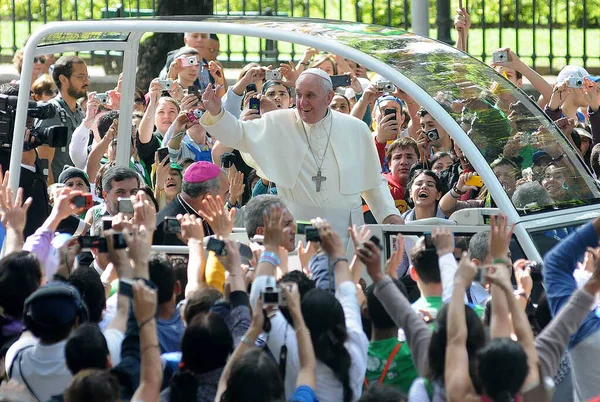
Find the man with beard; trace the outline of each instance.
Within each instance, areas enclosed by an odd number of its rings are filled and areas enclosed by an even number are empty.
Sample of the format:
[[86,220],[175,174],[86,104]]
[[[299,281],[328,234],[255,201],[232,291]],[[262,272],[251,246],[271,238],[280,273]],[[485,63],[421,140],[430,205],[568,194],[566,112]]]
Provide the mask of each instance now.
[[[66,126],[68,129],[68,137],[67,144],[71,143],[71,138],[74,131],[81,123],[86,115],[77,103],[77,99],[87,96],[87,89],[90,81],[86,64],[82,58],[75,56],[63,56],[58,59],[54,65],[53,74],[53,79],[59,90],[59,94],[49,102],[56,106],[57,112],[54,118],[36,121],[36,129],[41,129],[56,125]],[[60,148],[52,148],[45,146],[39,148],[40,158],[46,159],[51,166],[51,172],[50,181],[59,176],[62,170],[65,165],[74,165],[69,155],[67,146]]]

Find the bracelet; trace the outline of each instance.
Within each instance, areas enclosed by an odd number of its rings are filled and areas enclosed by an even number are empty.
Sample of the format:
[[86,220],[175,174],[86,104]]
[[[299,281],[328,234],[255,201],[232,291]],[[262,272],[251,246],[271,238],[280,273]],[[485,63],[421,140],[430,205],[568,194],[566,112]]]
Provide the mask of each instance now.
[[264,262],[265,262],[269,263],[275,267],[279,266],[281,262],[279,257],[276,253],[267,251],[264,251],[261,255],[259,259],[259,263]]
[[140,355],[143,355],[147,350],[155,348],[159,350],[160,353],[160,348],[158,344],[154,344],[152,345],[148,345],[141,349]]
[[226,206],[230,211],[233,208],[239,208],[239,204],[237,203],[233,205],[231,204],[229,200],[228,201],[227,199]]
[[463,195],[467,192],[465,191],[464,191],[458,190],[458,189],[456,185],[451,189],[457,194],[459,195]]
[[138,329],[142,329],[144,326],[156,318],[153,316],[149,318],[143,321],[143,322],[138,324]]
[[296,327],[295,332],[298,333],[302,331],[304,331],[309,334],[310,334],[310,333],[309,329],[303,326],[301,327],[297,328]]
[[456,194],[458,195],[456,196],[453,195],[454,188],[452,189],[451,189],[449,193],[451,197],[455,199],[459,199],[460,198],[460,194]]
[[494,258],[492,262],[492,264],[501,264],[505,265],[509,267],[511,266],[508,262],[507,260],[499,258]]
[[514,290],[513,293],[515,297],[523,297],[528,300],[530,296],[524,291],[526,290],[520,289],[516,289],[518,290]]
[[255,346],[255,342],[251,341],[246,335],[243,335],[240,340],[240,341],[248,346]]
[[176,139],[186,134],[186,131],[184,130],[182,131],[181,131],[175,134],[170,138],[172,139]]
[[306,63],[299,63],[300,65],[309,66],[310,63],[308,62],[304,62]]
[[341,257],[337,258],[331,262],[331,266],[333,267],[338,263],[342,261],[346,261],[344,262],[348,263],[348,259],[344,257]]

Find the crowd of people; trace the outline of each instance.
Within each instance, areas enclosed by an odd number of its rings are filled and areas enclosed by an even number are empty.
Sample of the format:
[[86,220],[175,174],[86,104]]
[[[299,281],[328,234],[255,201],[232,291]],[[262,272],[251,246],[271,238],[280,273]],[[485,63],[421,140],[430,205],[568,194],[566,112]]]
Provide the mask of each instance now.
[[[574,231],[544,233],[551,245],[542,265],[526,260],[514,249],[513,227],[504,215],[491,216],[489,228],[470,237],[456,236],[441,227],[413,242],[398,236],[390,259],[382,267],[382,243],[362,223],[400,224],[425,219],[450,219],[460,209],[493,207],[497,204],[461,148],[431,114],[401,89],[349,59],[308,48],[299,61],[273,66],[246,65],[235,83],[228,85],[219,55],[219,39],[215,34],[185,33],[183,47],[169,53],[163,69],[147,90],[135,90],[129,166],[116,165],[121,98],[121,78],[113,91],[94,93],[85,61],[78,56],[36,56],[31,98],[54,105],[55,117],[28,121],[27,137],[53,125],[68,127],[67,146],[24,148],[17,194],[8,187],[10,150],[0,147],[0,209],[5,255],[0,261],[0,367],[6,380],[0,387],[0,400],[13,401],[332,401],[554,401],[558,402],[600,400],[596,357],[600,357],[600,314],[596,302],[600,286],[600,218]],[[541,94],[537,101],[590,171],[586,178],[545,126],[531,120],[529,109],[492,87],[456,103],[441,93],[437,101],[454,117],[480,149],[507,196],[520,211],[576,203],[592,197],[589,183],[600,177],[600,79],[575,66],[566,66],[553,87],[506,48],[492,67],[519,88],[525,76]],[[464,8],[454,18],[463,51],[471,21]],[[187,245],[188,255],[152,253],[152,245]],[[19,81],[0,85],[0,95],[18,96]],[[233,240],[239,229],[245,229],[248,245]],[[14,59],[20,72],[22,54]]]

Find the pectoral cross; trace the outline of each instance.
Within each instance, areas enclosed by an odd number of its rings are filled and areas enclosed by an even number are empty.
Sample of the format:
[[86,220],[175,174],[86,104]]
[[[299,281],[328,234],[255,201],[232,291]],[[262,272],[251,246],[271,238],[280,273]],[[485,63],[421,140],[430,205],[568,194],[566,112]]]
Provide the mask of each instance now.
[[316,182],[316,191],[319,192],[320,192],[321,188],[321,183],[324,181],[326,181],[326,177],[324,176],[322,176],[322,174],[321,170],[318,170],[317,175],[312,177],[312,180]]

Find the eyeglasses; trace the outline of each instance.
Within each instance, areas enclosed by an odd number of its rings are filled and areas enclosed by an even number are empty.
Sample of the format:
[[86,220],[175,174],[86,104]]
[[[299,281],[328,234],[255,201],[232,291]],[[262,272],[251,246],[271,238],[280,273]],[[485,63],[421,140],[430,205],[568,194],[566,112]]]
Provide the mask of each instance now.
[[57,90],[45,90],[43,93],[43,95],[50,96],[55,96],[59,93],[58,92]]
[[145,105],[145,99],[141,98],[135,98],[134,103],[140,105]]
[[35,63],[33,64],[40,62],[38,63],[45,64],[46,60],[46,58],[42,57],[34,57],[33,62]]
[[86,80],[86,78],[89,82],[90,78],[90,75],[84,74],[75,74],[77,75],[72,75],[70,76],[78,79],[81,80]]

